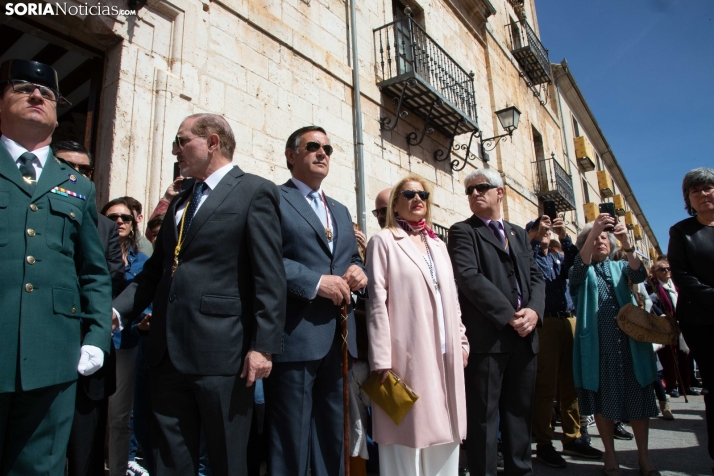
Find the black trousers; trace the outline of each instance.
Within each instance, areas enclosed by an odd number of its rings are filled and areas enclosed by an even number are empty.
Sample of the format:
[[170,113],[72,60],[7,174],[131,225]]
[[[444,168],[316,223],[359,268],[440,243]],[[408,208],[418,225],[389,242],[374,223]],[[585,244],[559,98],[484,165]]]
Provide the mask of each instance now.
[[505,471],[506,476],[532,475],[531,454],[531,428],[534,393],[537,364],[537,356],[531,351],[529,342],[524,348],[512,353],[471,353],[465,372],[467,415],[467,431],[466,448],[470,474],[474,476],[497,476],[497,448],[499,425],[499,413]]
[[705,409],[705,415],[707,426],[708,448],[710,458],[714,459],[714,353],[711,349],[711,344],[714,337],[714,326],[699,325],[682,322],[680,327],[685,340],[690,349],[693,358],[696,362],[700,371],[703,386],[708,389],[708,393],[704,395]]
[[254,386],[246,387],[246,381],[237,375],[221,376],[190,375],[181,373],[175,368],[166,354],[158,366],[149,370],[149,384],[153,415],[151,441],[156,469],[151,476],[188,476],[197,474],[200,444],[201,425],[203,426],[212,474],[216,476],[247,476],[246,450],[250,432],[253,404]]
[[107,423],[108,397],[97,400],[90,399],[80,382],[77,386],[77,392],[74,416],[67,452],[68,468],[67,476],[104,476],[104,456],[105,438]]
[[266,419],[268,426],[268,475],[275,476],[344,476],[343,455],[344,441],[342,377],[341,372],[341,338],[337,335],[328,354],[318,361],[274,363],[270,377],[265,380],[266,406]]
[[64,472],[66,451],[73,419],[76,390],[76,381],[21,392],[0,393],[0,476],[25,476],[30,475],[63,476]]

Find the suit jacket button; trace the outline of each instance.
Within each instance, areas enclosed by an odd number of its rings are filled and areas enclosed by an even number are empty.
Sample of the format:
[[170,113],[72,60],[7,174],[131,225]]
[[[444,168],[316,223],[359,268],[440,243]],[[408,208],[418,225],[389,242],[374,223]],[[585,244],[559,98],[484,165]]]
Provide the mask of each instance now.
[[36,261],[34,257],[32,256],[27,256],[26,259],[27,263],[31,265],[35,264]]
[[28,228],[27,231],[27,235],[31,237],[34,237],[36,234],[35,230],[31,228]]
[[32,203],[30,206],[31,211],[33,211],[34,212],[38,210],[38,208],[36,204]]
[[27,283],[25,286],[25,288],[26,292],[30,293],[31,292],[34,290],[34,286],[30,283]]
[[75,314],[77,310],[76,307],[72,307],[71,309],[71,313],[74,314]]
[[171,295],[169,298],[169,302],[174,302],[176,299],[176,295]]
[[75,214],[74,212],[70,212],[70,216],[73,218],[75,218]]

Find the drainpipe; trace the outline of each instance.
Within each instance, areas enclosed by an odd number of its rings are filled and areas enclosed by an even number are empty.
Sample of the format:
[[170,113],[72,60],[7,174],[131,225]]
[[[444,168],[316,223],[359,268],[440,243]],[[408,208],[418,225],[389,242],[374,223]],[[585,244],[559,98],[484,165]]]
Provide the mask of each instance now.
[[359,71],[358,44],[358,37],[356,27],[356,0],[348,0],[350,3],[350,23],[352,50],[353,90],[353,131],[355,152],[355,170],[357,205],[357,222],[365,234],[367,233],[366,199],[364,165],[363,148],[364,144],[363,139],[363,128],[361,106],[361,95]]

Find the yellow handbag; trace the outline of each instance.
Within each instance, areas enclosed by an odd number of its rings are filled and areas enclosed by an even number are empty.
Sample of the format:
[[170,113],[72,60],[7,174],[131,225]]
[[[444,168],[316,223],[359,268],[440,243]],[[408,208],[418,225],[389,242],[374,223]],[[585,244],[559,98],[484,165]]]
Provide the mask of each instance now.
[[381,375],[373,371],[366,381],[362,384],[361,388],[371,399],[375,403],[393,420],[396,425],[399,425],[419,397],[416,393],[395,374],[390,370],[384,384],[380,384]]

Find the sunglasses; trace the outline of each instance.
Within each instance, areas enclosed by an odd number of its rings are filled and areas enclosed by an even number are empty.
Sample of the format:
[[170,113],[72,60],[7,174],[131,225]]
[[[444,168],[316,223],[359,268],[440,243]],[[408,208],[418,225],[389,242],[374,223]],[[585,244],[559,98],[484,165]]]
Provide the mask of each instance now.
[[321,144],[318,142],[311,141],[306,143],[305,147],[308,152],[317,152],[321,147],[325,154],[329,157],[333,154],[333,147],[328,144]]
[[387,207],[383,207],[378,209],[372,210],[372,215],[373,213],[374,217],[378,217],[384,215],[386,216],[387,212]]
[[131,222],[134,220],[133,216],[129,214],[123,214],[114,213],[106,215],[106,217],[115,222],[116,222],[120,217],[122,221],[126,223]]
[[44,99],[49,101],[58,102],[63,99],[59,91],[49,87],[29,82],[24,80],[13,79],[8,81],[11,84],[12,88],[15,93],[31,95],[35,90],[39,90],[40,94]]
[[84,176],[91,176],[94,170],[94,167],[90,165],[78,164],[71,164],[74,169],[75,170]]
[[669,267],[661,267],[656,270],[658,271],[667,272],[671,272],[671,268]]
[[472,195],[473,191],[475,190],[482,194],[486,192],[491,189],[498,188],[497,186],[487,183],[482,183],[476,185],[468,186],[465,190],[466,195]]
[[410,200],[414,199],[417,194],[421,200],[426,202],[430,195],[430,193],[426,191],[420,190],[422,191],[408,190],[404,190],[400,192],[404,197],[405,199]]
[[189,138],[183,137],[176,135],[173,144],[173,146],[180,148],[178,149],[183,149],[187,143],[188,143],[194,139],[202,136],[194,136]]

